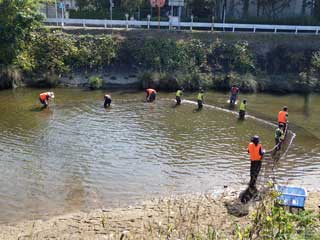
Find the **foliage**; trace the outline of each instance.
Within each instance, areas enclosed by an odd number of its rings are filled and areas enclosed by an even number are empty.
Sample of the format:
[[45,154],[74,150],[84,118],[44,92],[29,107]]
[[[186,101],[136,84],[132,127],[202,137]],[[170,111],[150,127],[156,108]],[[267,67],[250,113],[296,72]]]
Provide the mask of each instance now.
[[244,74],[249,72],[253,72],[255,69],[253,57],[248,47],[248,43],[245,41],[240,41],[234,44],[227,44],[218,39],[218,40],[213,43],[210,47],[210,51],[208,55],[208,61],[214,72],[218,71],[226,72],[235,71]]
[[37,5],[38,1],[34,0],[2,0],[0,3],[0,64],[10,65],[18,54],[27,46],[30,41],[31,36],[32,32],[40,26],[42,18],[43,17],[39,14]]
[[89,79],[89,87],[92,89],[100,89],[103,85],[103,81],[101,77],[99,76],[91,76]]
[[252,224],[243,230],[238,225],[236,228],[236,234],[239,238],[244,240],[247,239],[316,239],[319,235],[319,216],[311,211],[300,211],[296,213],[292,213],[283,208],[276,199],[278,192],[271,191],[259,204],[256,211],[253,215]]
[[320,75],[320,51],[317,51],[313,53],[311,61],[311,66],[313,71],[318,75]]
[[287,47],[279,45],[269,52],[267,56],[267,64],[266,68],[269,73],[281,73],[286,72],[297,73],[305,71],[309,68],[312,54],[312,50],[294,49]]

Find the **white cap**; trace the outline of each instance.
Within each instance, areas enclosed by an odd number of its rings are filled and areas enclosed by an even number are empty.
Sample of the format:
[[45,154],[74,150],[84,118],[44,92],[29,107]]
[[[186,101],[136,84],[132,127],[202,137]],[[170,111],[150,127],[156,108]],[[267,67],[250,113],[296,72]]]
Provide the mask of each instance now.
[[54,96],[54,92],[49,92],[49,96],[52,98],[56,97]]

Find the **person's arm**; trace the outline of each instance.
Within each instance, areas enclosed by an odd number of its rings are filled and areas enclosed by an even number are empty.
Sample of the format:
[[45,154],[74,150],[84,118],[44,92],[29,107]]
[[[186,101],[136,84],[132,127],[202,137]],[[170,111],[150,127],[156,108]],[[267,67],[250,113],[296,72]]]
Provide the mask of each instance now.
[[264,149],[263,151],[262,147],[260,147],[259,152],[259,153],[262,157],[264,154]]

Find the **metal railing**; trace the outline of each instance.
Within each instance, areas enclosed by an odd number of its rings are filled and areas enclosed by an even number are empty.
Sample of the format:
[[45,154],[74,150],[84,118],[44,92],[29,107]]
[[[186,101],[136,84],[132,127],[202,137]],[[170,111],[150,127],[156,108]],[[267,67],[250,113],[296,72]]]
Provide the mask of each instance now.
[[[199,30],[224,31],[229,31],[234,32],[238,31],[247,32],[271,32],[276,33],[280,32],[295,33],[295,34],[302,33],[307,33],[314,34],[318,35],[320,31],[320,26],[310,26],[278,25],[256,24],[244,24],[226,23],[222,23],[190,22],[178,22],[168,20],[170,21],[161,21],[159,27],[171,29],[169,30],[176,29],[191,30],[195,29]],[[44,20],[45,24],[51,25],[55,25],[63,27],[68,26],[78,26],[86,28],[89,27],[94,27],[113,28],[113,27],[130,29],[128,28],[154,28],[158,27],[158,21],[149,21],[127,20],[108,20],[86,19],[63,19],[49,18]]]

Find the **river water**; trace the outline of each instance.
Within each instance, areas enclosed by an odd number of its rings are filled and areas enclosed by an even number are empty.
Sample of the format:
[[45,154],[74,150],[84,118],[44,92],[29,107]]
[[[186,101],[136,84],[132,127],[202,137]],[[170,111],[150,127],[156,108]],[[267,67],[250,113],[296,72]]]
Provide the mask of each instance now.
[[[159,98],[155,103],[149,104],[144,102],[144,92],[112,92],[113,101],[112,108],[105,110],[103,106],[103,92],[74,89],[54,89],[56,98],[50,108],[41,111],[39,107],[38,96],[42,89],[18,89],[0,92],[0,223],[13,222],[27,219],[42,218],[74,211],[105,207],[125,206],[151,197],[194,192],[219,192],[226,186],[233,188],[241,187],[246,184],[249,178],[249,162],[246,148],[251,135],[259,134],[265,149],[271,149],[274,144],[274,127],[252,119],[242,122],[238,122],[235,115],[206,107],[200,112],[194,112],[196,105],[185,103],[174,109],[174,94],[160,93]],[[248,100],[248,112],[252,115],[272,122],[283,105],[288,105],[289,109],[290,128],[298,135],[288,153],[279,163],[275,174],[278,182],[302,186],[310,190],[319,190],[320,158],[320,96],[314,95],[307,99],[297,95],[290,95],[282,97],[263,94],[245,96]],[[225,108],[227,94],[211,92],[205,95],[206,103]],[[187,99],[193,100],[196,94],[186,94]]]

